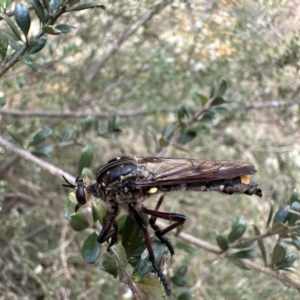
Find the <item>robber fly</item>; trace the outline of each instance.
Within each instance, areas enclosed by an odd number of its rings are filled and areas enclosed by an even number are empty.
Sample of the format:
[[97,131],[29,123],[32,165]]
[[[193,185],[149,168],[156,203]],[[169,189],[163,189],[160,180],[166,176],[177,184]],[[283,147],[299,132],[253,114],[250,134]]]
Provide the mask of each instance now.
[[[217,161],[210,161],[194,159],[153,157],[121,156],[110,160],[98,170],[96,177],[96,183],[86,184],[80,176],[73,185],[64,178],[67,183],[62,185],[76,190],[77,205],[75,211],[87,202],[90,195],[103,200],[106,204],[109,215],[97,239],[100,244],[111,238],[111,246],[116,239],[117,231],[116,218],[119,206],[126,210],[136,222],[143,232],[146,246],[149,253],[149,259],[159,279],[162,283],[167,296],[171,295],[171,290],[161,270],[155,261],[153,250],[150,241],[150,236],[147,229],[147,225],[142,217],[142,213],[150,215],[149,223],[158,239],[166,245],[173,256],[174,250],[169,240],[163,235],[184,223],[186,219],[184,215],[180,214],[159,211],[165,192],[176,191],[216,191],[227,194],[242,193],[262,197],[262,192],[258,184],[251,180],[249,175],[254,174],[256,171],[253,165],[241,162]],[[155,208],[151,210],[144,206],[144,201],[155,194],[161,194]],[[157,217],[174,222],[162,230],[155,223]]]

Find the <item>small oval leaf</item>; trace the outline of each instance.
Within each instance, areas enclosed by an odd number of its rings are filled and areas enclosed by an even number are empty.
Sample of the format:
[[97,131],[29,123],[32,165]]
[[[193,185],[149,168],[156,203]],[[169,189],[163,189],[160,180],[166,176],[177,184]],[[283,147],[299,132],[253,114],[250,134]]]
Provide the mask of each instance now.
[[274,265],[280,262],[285,258],[287,249],[287,245],[285,243],[281,242],[280,242],[276,244],[273,250],[272,258],[272,262],[271,265]]
[[14,140],[20,144],[22,147],[23,143],[23,139],[24,137],[19,133],[18,133],[16,128],[12,125],[8,125],[7,128],[7,130],[11,136],[12,136]]
[[190,291],[186,291],[182,293],[177,297],[177,300],[189,300],[194,298],[195,296],[196,295],[192,292]]
[[223,79],[221,83],[218,91],[217,96],[221,97],[225,94],[227,87],[227,82]]
[[243,219],[239,219],[232,225],[232,229],[228,236],[227,241],[228,239],[228,243],[232,243],[240,238],[245,233],[246,227],[246,221]]
[[58,24],[60,25],[56,25],[55,28],[58,28],[56,29],[60,30],[60,32],[64,33],[68,33],[75,27],[65,24]]
[[176,275],[181,276],[185,276],[187,272],[188,268],[187,265],[183,265],[179,267],[176,271]]
[[81,252],[83,258],[87,263],[92,264],[97,260],[100,254],[100,249],[101,249],[100,245],[102,245],[97,242],[97,239],[98,235],[94,232],[88,236],[84,242],[82,247]]
[[31,0],[32,5],[36,13],[42,24],[45,24],[44,10],[40,2],[38,1],[40,0]]
[[125,249],[128,260],[136,250],[140,244],[142,239],[143,239],[143,233],[141,229],[135,221],[128,215],[127,215],[121,231],[119,232],[122,236],[122,243]]
[[29,28],[30,30],[31,21],[28,9],[26,5],[21,3],[17,3],[15,7],[15,12],[14,10],[15,15],[15,19],[18,25],[26,37],[28,36]]
[[57,35],[61,34],[61,31],[57,28],[51,25],[46,25],[44,26],[43,27],[43,32],[51,35]]
[[277,212],[274,217],[273,223],[279,222],[284,223],[287,221],[288,211],[288,210],[290,207],[291,206],[287,205],[285,206],[279,210]]
[[111,256],[107,253],[104,253],[100,262],[98,266],[98,268],[112,275],[113,275],[114,278],[117,278],[118,274],[118,267],[116,259]]
[[40,157],[49,157],[50,155],[53,151],[53,147],[51,146],[46,146],[42,147],[37,147],[30,151],[33,155]]
[[282,261],[275,264],[276,269],[286,269],[290,268],[297,258],[295,254],[291,253],[292,254],[287,254]]
[[82,174],[83,169],[85,168],[89,168],[91,165],[93,159],[94,151],[93,147],[90,145],[86,145],[81,154],[79,159],[78,168],[78,174]]
[[110,246],[110,250],[114,255],[117,261],[118,268],[118,272],[120,280],[122,281],[126,268],[127,263],[127,259],[125,250],[122,244],[118,243],[116,244],[114,244],[111,248]]
[[226,238],[223,234],[218,234],[218,236],[216,238],[218,245],[221,249],[225,251],[226,250],[228,249],[228,242]]
[[34,136],[32,140],[29,144],[27,148],[34,146],[35,146],[41,143],[45,140],[50,136],[52,135],[52,129],[49,128],[45,128]]
[[[263,240],[261,239],[260,238],[257,242],[260,250],[261,252],[261,253],[265,266],[267,266],[267,256]],[[259,236],[261,234],[259,228],[255,225],[253,225],[256,237],[257,236]]]
[[0,17],[2,17],[7,23],[16,37],[17,37],[18,40],[22,41],[21,35],[19,30],[15,24],[6,14],[2,13],[0,13]]
[[39,39],[34,41],[33,43],[29,48],[26,53],[30,55],[31,54],[37,53],[38,52],[42,50],[46,44],[47,40],[48,39],[44,36],[40,38]]
[[146,276],[148,277],[144,277],[137,282],[136,281],[136,285],[148,295],[152,296],[154,298],[152,299],[161,300],[166,300],[166,298],[164,294],[163,288],[160,282],[156,279]]
[[171,277],[171,281],[176,285],[180,287],[188,286],[187,285],[187,280],[183,277],[178,275],[174,275],[176,276]]
[[72,215],[71,216],[69,222],[70,222],[70,226],[76,231],[81,231],[85,229],[90,227],[90,226],[89,222],[84,213],[79,212]]

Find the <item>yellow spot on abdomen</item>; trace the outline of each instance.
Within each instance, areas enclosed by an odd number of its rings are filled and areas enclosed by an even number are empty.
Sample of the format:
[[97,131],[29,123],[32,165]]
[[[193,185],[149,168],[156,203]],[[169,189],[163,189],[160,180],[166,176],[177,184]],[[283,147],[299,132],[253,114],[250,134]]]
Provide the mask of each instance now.
[[158,188],[157,190],[157,187],[153,187],[151,188],[146,192],[149,193],[153,193],[157,192]]
[[244,175],[240,176],[241,182],[244,184],[248,184],[246,185],[250,184],[251,180],[249,176],[247,175]]

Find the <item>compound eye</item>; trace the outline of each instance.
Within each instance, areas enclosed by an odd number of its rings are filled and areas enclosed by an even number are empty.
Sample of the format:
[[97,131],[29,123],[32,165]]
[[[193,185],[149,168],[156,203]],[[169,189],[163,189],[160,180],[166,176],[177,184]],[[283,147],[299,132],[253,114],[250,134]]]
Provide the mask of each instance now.
[[83,178],[81,176],[77,176],[75,181],[76,185],[78,183],[83,183]]
[[76,197],[78,202],[80,206],[85,204],[86,202],[85,187],[82,185],[80,185],[76,190]]

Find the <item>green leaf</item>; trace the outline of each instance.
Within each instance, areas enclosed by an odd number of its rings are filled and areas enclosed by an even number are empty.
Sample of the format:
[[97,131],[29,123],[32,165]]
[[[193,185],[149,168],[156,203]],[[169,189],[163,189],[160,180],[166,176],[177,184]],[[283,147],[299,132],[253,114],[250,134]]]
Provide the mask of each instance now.
[[62,141],[62,142],[66,142],[70,141],[74,133],[74,130],[73,129],[69,129],[63,134]]
[[176,248],[180,249],[186,252],[186,253],[193,254],[198,254],[200,253],[200,249],[191,245],[191,244],[184,242],[177,241],[176,244]]
[[[47,12],[49,12],[49,0],[42,0],[43,4],[46,9]],[[47,22],[46,19],[45,21]]]
[[8,39],[7,35],[0,31],[0,61],[5,59],[4,58],[6,57],[8,46]]
[[40,20],[42,24],[45,24],[44,10],[39,0],[31,0],[32,5],[36,13],[36,14]]
[[203,106],[207,103],[208,99],[205,95],[198,93],[197,94],[197,95],[200,101],[202,106]]
[[70,220],[71,216],[72,215],[74,214],[75,204],[76,203],[77,203],[76,197],[74,192],[70,192],[68,195],[67,201],[65,201],[64,206],[64,215],[67,220]]
[[46,26],[43,26],[42,30],[44,31],[42,32],[52,35],[57,35],[61,34],[61,31],[57,28],[51,25],[45,25]]
[[177,297],[177,300],[189,300],[195,297],[194,293],[189,291],[186,291],[182,293]]
[[284,223],[287,221],[288,211],[288,210],[290,207],[291,206],[287,205],[285,206],[278,211],[277,212],[274,217],[273,223],[279,222]]
[[171,277],[171,281],[176,285],[180,287],[188,286],[187,285],[187,281],[184,277],[177,275]]
[[152,296],[154,298],[152,299],[161,300],[166,300],[166,298],[164,294],[163,288],[160,282],[156,279],[146,276],[148,277],[144,277],[137,282],[136,283],[137,286],[141,289],[148,295]]
[[287,246],[285,243],[281,242],[280,242],[276,244],[273,250],[272,259],[271,265],[274,265],[284,260],[285,256],[286,256]]
[[272,200],[270,204],[271,208],[270,206],[270,211],[268,217],[267,224],[266,228],[267,227],[268,229],[271,222],[273,216],[274,210],[274,204]]
[[48,10],[50,14],[51,15],[55,14],[61,6],[62,4],[62,0],[50,0],[48,6],[49,6],[49,10]]
[[49,157],[50,155],[53,151],[53,147],[51,146],[45,146],[41,147],[37,147],[30,151],[33,155],[41,157]]
[[219,97],[217,97],[212,101],[211,106],[218,106],[223,104],[227,102],[223,99],[224,98],[217,96]]
[[84,133],[88,131],[91,128],[95,121],[96,120],[95,117],[91,116],[88,116],[82,123],[82,130]]
[[121,243],[117,243],[112,246],[109,251],[111,251],[114,255],[117,261],[118,267],[118,272],[120,280],[121,281],[122,281],[126,268],[127,263],[127,259],[125,250]]
[[210,98],[215,98],[216,95],[215,94],[216,87],[214,86],[216,85],[214,81],[211,87],[210,93],[210,97],[208,98],[212,99]]
[[288,229],[288,226],[280,222],[277,222],[273,223],[271,230],[271,232],[277,232],[279,233],[284,231]]
[[92,146],[90,145],[86,145],[81,154],[79,159],[78,170],[78,174],[81,174],[84,168],[88,168],[90,167],[93,160],[94,151]]
[[80,175],[84,178],[87,178],[91,180],[94,179],[94,175],[92,171],[88,168],[85,167],[85,169],[84,167]]
[[240,267],[240,268],[245,270],[249,270],[249,268],[242,260],[242,259],[232,256],[228,256],[228,259],[237,266]]
[[21,3],[17,3],[15,7],[15,19],[18,25],[26,37],[28,36],[29,28],[30,30],[31,21],[28,9],[26,5]]
[[7,130],[11,136],[12,136],[14,140],[22,146],[23,144],[23,138],[24,138],[17,130],[13,125],[8,125],[7,128]]
[[81,252],[83,258],[87,263],[92,264],[97,260],[100,254],[100,248],[101,250],[100,243],[97,242],[97,234],[94,232],[88,236],[84,242],[82,247]]
[[5,11],[7,11],[10,7],[12,3],[14,0],[2,0],[4,1],[0,1],[0,8],[1,8]]
[[48,39],[44,36],[42,36],[42,37],[38,39],[33,41],[33,43],[31,40],[32,45],[28,48],[27,52],[26,52],[28,55],[36,53],[42,50],[46,44],[47,40]]
[[190,131],[187,131],[181,135],[180,136],[177,141],[177,142],[181,144],[185,144],[193,140],[197,135],[198,134],[194,131],[192,130],[188,130]]
[[295,189],[293,189],[293,191],[290,197],[290,204],[292,204],[292,203],[297,201],[298,203],[299,201],[299,196],[298,191],[295,187]]
[[120,233],[122,236],[122,243],[125,249],[128,260],[129,259],[137,249],[139,245],[143,239],[143,232],[136,222],[128,215],[127,214],[122,230],[121,228]]
[[74,7],[67,9],[67,11],[78,11],[88,9],[98,8],[105,9],[105,6],[100,4],[97,2],[91,2],[87,3],[84,3]]
[[255,250],[251,249],[247,250],[244,250],[237,252],[231,255],[237,258],[246,259],[251,259],[256,257],[256,253]]
[[228,249],[228,242],[226,238],[223,234],[218,234],[216,238],[218,245],[221,249],[225,251],[226,250]]
[[23,63],[30,66],[34,63],[33,62],[32,58],[26,55],[22,55],[18,57],[18,60]]
[[41,143],[45,140],[52,135],[52,129],[48,128],[45,128],[34,136],[32,140],[29,144],[27,148],[34,146],[35,146]]
[[300,250],[300,241],[298,237],[293,237],[292,240],[292,244],[298,249],[296,250]]
[[290,268],[297,258],[295,254],[291,253],[292,254],[287,254],[282,261],[275,264],[275,268],[278,269],[286,269]]
[[102,205],[95,205],[95,203],[92,207],[92,213],[93,221],[95,224],[98,220],[100,223],[101,224],[103,224],[103,220],[104,220],[106,213],[105,215],[105,211]]
[[100,262],[98,266],[98,268],[112,275],[113,275],[114,278],[117,278],[118,274],[118,267],[116,259],[108,254],[109,253],[104,253]]
[[63,33],[67,33],[71,32],[71,30],[75,27],[73,26],[72,26],[65,24],[58,24],[60,25],[56,25],[55,28],[59,30],[61,30],[59,31]]
[[[147,249],[145,249],[141,256],[141,260],[139,262],[135,267],[132,274],[132,279],[133,277],[135,281],[138,281],[154,269],[153,268],[152,264],[149,260],[149,254]],[[163,256],[168,256],[170,255],[169,251],[165,244],[162,243],[155,238],[151,238],[151,243],[153,250],[155,261],[158,265],[161,265],[161,260],[162,262]]]
[[227,241],[228,239],[228,243],[232,243],[240,238],[244,233],[246,229],[246,221],[243,219],[239,219],[232,225],[232,229],[228,236]]
[[18,40],[22,41],[21,35],[19,30],[15,24],[11,19],[11,18],[6,15],[7,14],[1,13],[0,12],[0,17],[2,17],[6,22],[9,26],[14,34],[17,38]]
[[162,137],[159,139],[159,143],[160,147],[163,147],[161,148],[168,146],[169,144],[169,140],[165,139],[167,138]]
[[72,215],[71,216],[69,222],[70,222],[70,226],[76,231],[81,231],[85,229],[90,227],[89,221],[88,220],[84,213],[78,212]]
[[0,108],[4,106],[6,104],[5,97],[1,95],[0,98]]
[[[261,252],[261,253],[265,266],[267,266],[267,256],[264,244],[262,239],[261,239],[257,241],[259,248]],[[256,237],[257,236],[259,236],[261,234],[259,228],[255,225],[253,225]]]
[[227,82],[223,79],[221,83],[218,91],[217,96],[221,97],[225,94],[227,87]]
[[[291,226],[295,225],[295,223],[299,220],[300,216],[292,212],[289,212],[287,217],[288,225]],[[296,201],[291,204],[290,209],[296,212],[296,213],[300,213],[300,203],[297,201]]]
[[181,277],[185,276],[188,270],[188,269],[187,265],[183,265],[179,267],[176,271],[176,275],[181,276]]

